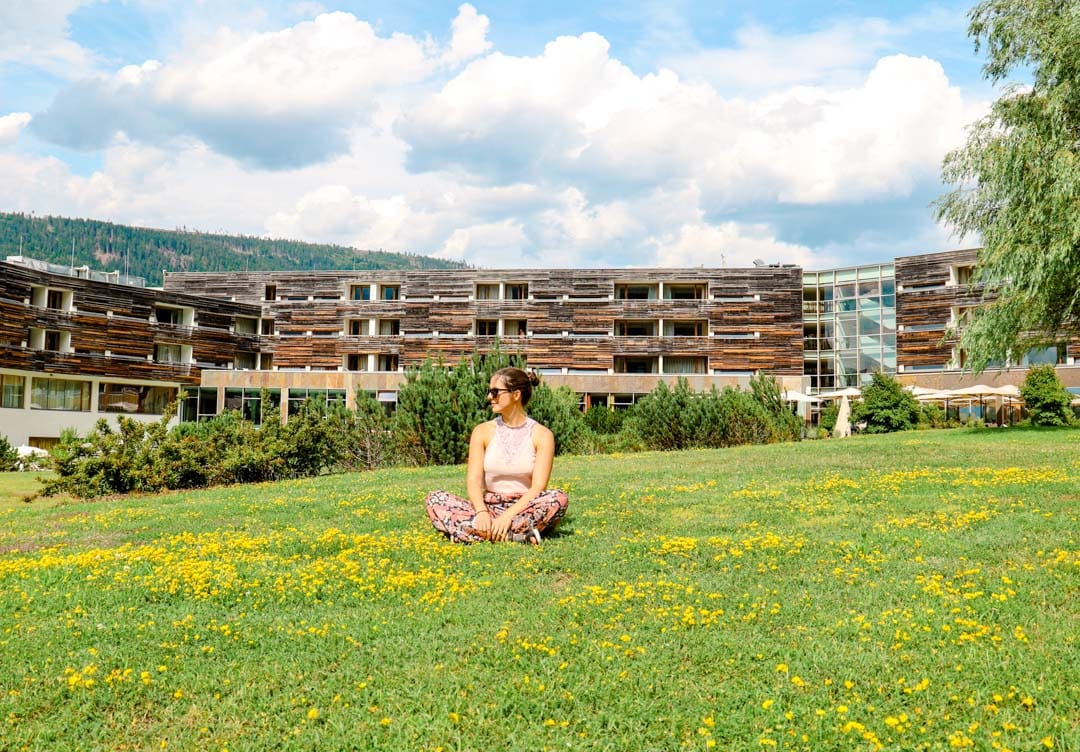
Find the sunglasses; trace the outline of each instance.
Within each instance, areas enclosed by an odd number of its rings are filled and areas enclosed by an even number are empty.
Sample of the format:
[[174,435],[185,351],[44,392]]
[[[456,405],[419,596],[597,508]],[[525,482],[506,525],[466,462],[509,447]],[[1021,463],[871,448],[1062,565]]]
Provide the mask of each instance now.
[[498,400],[500,393],[504,392],[509,393],[516,390],[495,387],[487,390],[486,394],[489,399]]

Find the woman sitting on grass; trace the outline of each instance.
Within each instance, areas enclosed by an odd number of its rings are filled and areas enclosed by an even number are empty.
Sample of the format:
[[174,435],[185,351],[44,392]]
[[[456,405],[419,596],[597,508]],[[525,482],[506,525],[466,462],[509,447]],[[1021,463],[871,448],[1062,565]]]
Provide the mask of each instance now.
[[525,409],[539,380],[537,376],[517,368],[504,368],[492,374],[487,397],[495,419],[477,425],[471,434],[467,471],[468,500],[444,491],[433,491],[426,499],[427,512],[434,526],[455,542],[510,541],[538,544],[544,531],[553,528],[566,512],[569,498],[559,489],[546,489],[551,472],[554,453],[554,439],[550,430],[527,416]]

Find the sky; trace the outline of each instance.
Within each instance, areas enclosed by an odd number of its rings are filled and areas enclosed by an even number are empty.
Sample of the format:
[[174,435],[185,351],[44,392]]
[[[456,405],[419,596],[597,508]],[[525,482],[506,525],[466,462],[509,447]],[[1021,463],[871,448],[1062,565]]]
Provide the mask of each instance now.
[[999,93],[982,79],[980,58],[967,34],[968,3],[680,0],[464,3],[410,0],[351,2],[276,0],[0,0],[0,210],[82,217],[159,228],[247,234],[436,256],[487,268],[749,266],[756,260],[818,268],[886,262],[898,256],[971,246],[978,238],[958,238],[935,222],[931,202],[945,190],[939,178],[942,157],[965,141],[965,127],[983,115]]

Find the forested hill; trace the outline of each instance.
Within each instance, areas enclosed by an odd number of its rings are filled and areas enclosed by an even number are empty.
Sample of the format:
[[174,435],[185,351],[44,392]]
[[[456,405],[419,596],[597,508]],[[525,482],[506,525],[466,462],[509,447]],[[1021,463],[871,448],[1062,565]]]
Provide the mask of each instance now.
[[72,263],[72,242],[74,238],[74,265],[144,277],[150,285],[161,285],[163,271],[317,270],[346,269],[433,269],[464,268],[465,264],[411,254],[359,250],[342,246],[178,230],[158,230],[91,220],[47,216],[41,217],[17,213],[0,213],[0,260],[9,255],[22,255],[67,266]]

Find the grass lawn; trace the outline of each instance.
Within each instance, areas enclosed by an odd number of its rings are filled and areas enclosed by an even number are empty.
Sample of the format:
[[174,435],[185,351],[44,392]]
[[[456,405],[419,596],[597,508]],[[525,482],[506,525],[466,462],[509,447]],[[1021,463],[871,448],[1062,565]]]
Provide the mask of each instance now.
[[[464,468],[409,469],[86,503],[10,502],[0,506],[0,749],[722,750],[943,749],[1080,750],[1080,430],[940,431],[737,449],[557,459],[553,483],[568,491],[572,505],[559,533],[538,546],[447,544],[428,526],[421,500],[433,487],[464,491]],[[11,476],[0,476],[0,499],[10,498]]]

